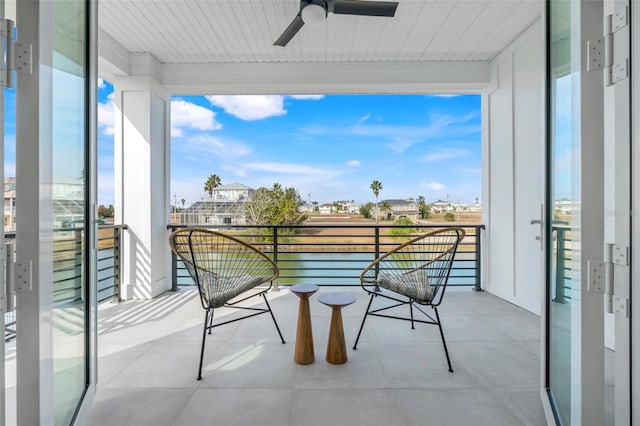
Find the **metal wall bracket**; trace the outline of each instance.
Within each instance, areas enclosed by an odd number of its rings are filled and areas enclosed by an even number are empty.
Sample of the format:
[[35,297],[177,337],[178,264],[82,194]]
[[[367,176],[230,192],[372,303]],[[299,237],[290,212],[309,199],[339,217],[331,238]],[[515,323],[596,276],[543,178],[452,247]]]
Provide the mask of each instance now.
[[0,87],[15,88],[15,81],[14,72],[16,71],[28,74],[32,74],[32,45],[21,43],[14,39],[15,23],[11,20],[3,18],[0,22],[0,35],[2,38],[0,45]]
[[594,41],[588,40],[587,43],[587,72],[596,71],[604,68],[605,64],[605,56],[604,39],[599,39]]
[[616,265],[623,266],[629,266],[629,249],[628,247],[615,244],[611,246],[611,262]]
[[16,263],[15,267],[16,292],[28,292],[32,291],[32,262],[30,261],[27,265],[20,263]]
[[15,70],[27,74],[32,74],[32,45],[16,42],[15,53]]
[[627,298],[623,298],[618,296],[613,296],[613,307],[612,312],[618,315],[622,315],[626,318],[630,317],[629,316],[629,310],[628,306],[629,302]]
[[629,52],[619,59],[615,57],[614,38],[615,33],[628,26],[628,8],[626,7],[612,14],[605,17],[604,26],[604,34],[603,38],[592,41],[587,41],[587,71],[596,71],[604,68],[604,86],[610,86],[629,77]]
[[587,261],[588,269],[588,274],[587,291],[591,292],[600,293],[605,293],[606,283],[605,262],[601,262]]

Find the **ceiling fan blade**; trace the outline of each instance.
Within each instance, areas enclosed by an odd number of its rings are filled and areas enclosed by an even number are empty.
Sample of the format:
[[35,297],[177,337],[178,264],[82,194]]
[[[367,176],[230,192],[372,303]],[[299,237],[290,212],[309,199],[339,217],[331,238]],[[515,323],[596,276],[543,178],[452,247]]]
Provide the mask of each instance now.
[[300,12],[293,20],[280,36],[274,43],[274,45],[281,46],[283,47],[287,45],[290,40],[294,37],[303,26],[304,24]]
[[350,0],[336,0],[334,6],[333,13],[338,14],[361,15],[372,16],[393,17],[399,2],[370,1]]

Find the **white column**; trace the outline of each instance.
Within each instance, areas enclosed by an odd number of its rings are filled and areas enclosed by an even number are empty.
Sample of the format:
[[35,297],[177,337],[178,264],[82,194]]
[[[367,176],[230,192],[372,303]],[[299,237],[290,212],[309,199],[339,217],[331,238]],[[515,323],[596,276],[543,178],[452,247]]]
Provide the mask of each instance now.
[[123,260],[123,296],[127,299],[150,299],[171,288],[170,257],[167,228],[170,203],[169,176],[170,110],[170,95],[153,76],[148,75],[117,78],[114,82],[116,116],[115,123],[115,222],[128,225],[129,229],[125,234]]

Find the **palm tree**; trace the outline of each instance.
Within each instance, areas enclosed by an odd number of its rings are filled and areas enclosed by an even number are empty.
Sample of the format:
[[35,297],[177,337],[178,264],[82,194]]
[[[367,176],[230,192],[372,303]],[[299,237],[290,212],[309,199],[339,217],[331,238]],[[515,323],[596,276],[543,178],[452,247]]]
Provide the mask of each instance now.
[[215,174],[211,174],[206,181],[204,185],[204,190],[212,197],[213,192],[215,188],[216,188],[221,185],[221,181],[220,177]]
[[[219,187],[221,183],[221,180],[219,176],[215,174],[211,174],[205,183],[205,188],[204,186],[205,191],[209,193],[210,197],[212,197],[213,192],[215,188]],[[215,201],[214,199],[213,208],[213,216],[215,219],[216,215],[216,206]]]
[[392,211],[392,207],[388,200],[383,200],[380,205],[380,211],[388,213],[388,212]]
[[426,201],[424,196],[420,195],[417,199],[418,209],[420,214],[420,218],[422,219],[426,219]]
[[375,180],[371,183],[370,188],[374,194],[376,199],[375,208],[375,219],[377,223],[378,221],[378,198],[379,194],[383,187],[381,182],[377,180]]

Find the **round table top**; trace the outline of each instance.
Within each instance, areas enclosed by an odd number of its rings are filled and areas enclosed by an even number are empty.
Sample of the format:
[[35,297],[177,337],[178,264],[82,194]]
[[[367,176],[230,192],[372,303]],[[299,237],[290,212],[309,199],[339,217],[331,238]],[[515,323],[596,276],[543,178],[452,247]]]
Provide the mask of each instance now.
[[338,292],[333,293],[324,293],[318,297],[318,301],[328,306],[334,307],[337,306],[344,306],[352,304],[356,301],[356,297],[348,293]]
[[320,288],[316,285],[312,284],[298,284],[290,286],[290,291],[296,294],[312,294],[316,292]]

